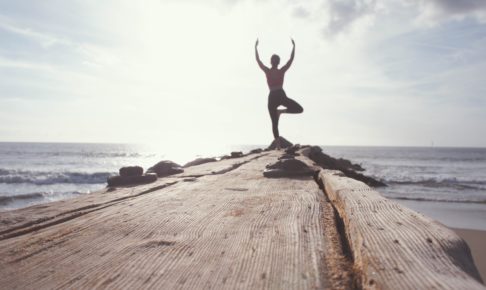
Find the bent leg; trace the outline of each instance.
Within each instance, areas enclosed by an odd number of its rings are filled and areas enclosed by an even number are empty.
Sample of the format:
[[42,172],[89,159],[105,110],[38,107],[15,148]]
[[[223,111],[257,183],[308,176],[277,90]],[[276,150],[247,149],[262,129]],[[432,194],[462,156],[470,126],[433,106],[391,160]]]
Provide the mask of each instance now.
[[303,107],[295,101],[294,100],[287,97],[283,100],[282,105],[286,107],[285,113],[293,113],[295,114],[304,112],[303,111]]

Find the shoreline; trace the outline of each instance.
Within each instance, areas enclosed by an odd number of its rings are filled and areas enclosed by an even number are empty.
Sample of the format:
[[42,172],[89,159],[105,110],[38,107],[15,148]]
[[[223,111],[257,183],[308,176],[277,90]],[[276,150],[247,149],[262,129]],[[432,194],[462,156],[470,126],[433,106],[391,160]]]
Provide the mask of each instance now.
[[486,241],[486,231],[482,230],[476,230],[455,228],[451,228],[454,232],[466,241],[471,251],[472,256],[475,264],[484,283],[486,278],[486,248],[483,246]]
[[452,230],[463,239],[467,242],[472,254],[474,262],[484,283],[486,277],[486,248],[483,246],[486,241],[486,212],[486,204],[470,203],[427,201],[402,200],[389,198],[400,204],[434,219],[443,224]]
[[448,227],[452,228],[482,231],[486,231],[486,204],[478,203],[445,202],[435,201],[424,201],[408,200],[394,199],[390,197],[390,199],[402,205],[419,212],[438,221]]
[[483,246],[486,241],[486,205],[477,203],[468,203],[429,201],[401,200],[389,198],[400,204],[434,219],[443,224],[452,230],[463,239],[465,240],[469,247],[475,264],[484,283],[486,280],[486,248]]

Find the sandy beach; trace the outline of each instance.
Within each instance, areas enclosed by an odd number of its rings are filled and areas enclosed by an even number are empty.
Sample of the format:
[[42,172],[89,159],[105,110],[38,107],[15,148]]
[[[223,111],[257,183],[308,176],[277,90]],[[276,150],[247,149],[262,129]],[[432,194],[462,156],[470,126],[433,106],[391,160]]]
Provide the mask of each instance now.
[[473,257],[474,261],[483,280],[484,283],[486,276],[486,250],[485,246],[486,238],[486,231],[478,230],[463,229],[451,228],[467,242],[471,250]]
[[453,230],[467,242],[471,250],[474,261],[484,282],[486,276],[486,250],[484,246],[486,242],[486,226],[485,222],[486,205],[477,203],[462,203],[440,202],[419,201],[401,200],[394,200],[397,202],[412,209],[422,213],[442,223]]
[[399,203],[434,219],[442,223],[450,228],[467,229],[486,231],[486,204],[480,203],[441,202],[426,201],[404,200],[398,200],[394,200]]

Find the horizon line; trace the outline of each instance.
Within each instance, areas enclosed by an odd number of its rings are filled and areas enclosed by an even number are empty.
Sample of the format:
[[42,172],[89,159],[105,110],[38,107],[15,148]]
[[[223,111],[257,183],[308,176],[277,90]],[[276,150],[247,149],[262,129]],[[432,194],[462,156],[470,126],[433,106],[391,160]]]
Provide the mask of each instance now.
[[[326,147],[378,147],[401,148],[457,148],[480,149],[486,149],[486,146],[478,146],[456,145],[428,145],[430,146],[422,145],[362,145],[328,144],[303,144],[306,145]],[[0,139],[0,143],[14,143],[47,144],[82,144],[115,145],[150,145],[150,143],[144,143],[122,142],[99,142],[81,141],[83,142],[75,141],[1,141]],[[264,147],[269,146],[264,144],[229,144],[225,146],[247,146]]]

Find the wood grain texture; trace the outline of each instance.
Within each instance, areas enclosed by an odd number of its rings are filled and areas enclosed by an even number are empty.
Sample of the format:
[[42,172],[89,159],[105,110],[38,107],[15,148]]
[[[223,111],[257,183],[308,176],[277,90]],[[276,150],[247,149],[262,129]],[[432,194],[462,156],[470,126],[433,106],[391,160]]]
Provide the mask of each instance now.
[[[61,203],[46,204],[41,208],[35,207],[8,213],[0,213],[0,220],[4,221],[0,235],[0,289],[227,289],[320,289],[328,287],[325,257],[326,241],[324,237],[320,189],[312,178],[288,179],[266,179],[261,176],[266,164],[276,160],[277,155],[264,153],[232,160],[200,165],[180,175],[161,179],[155,184],[119,189]],[[34,213],[35,218],[18,221],[14,218]],[[200,176],[191,179],[187,176]]]
[[481,283],[481,279],[471,257],[470,251],[466,243],[452,231],[441,224],[433,220],[383,197],[377,192],[361,182],[345,177],[339,171],[322,170],[319,175],[319,179],[322,183],[326,193],[338,212],[344,223],[346,236],[353,254],[355,270],[361,279],[362,289],[486,289]]
[[239,158],[223,160],[209,164],[204,164],[188,168],[182,173],[158,179],[156,182],[144,185],[120,187],[116,188],[106,188],[96,192],[86,195],[82,195],[76,198],[63,200],[46,204],[35,205],[21,210],[4,212],[0,212],[0,239],[7,233],[11,232],[15,229],[25,229],[42,224],[49,223],[57,219],[65,219],[71,216],[76,215],[102,207],[108,206],[122,200],[136,197],[178,182],[189,181],[195,177],[200,177],[206,175],[222,174],[232,170],[244,164],[267,154],[266,153],[256,155],[252,154]]

